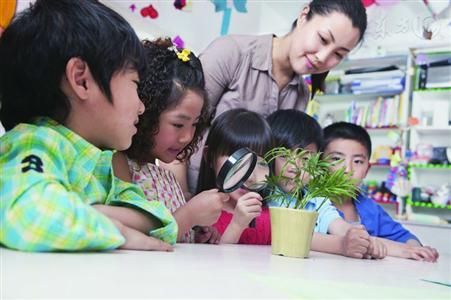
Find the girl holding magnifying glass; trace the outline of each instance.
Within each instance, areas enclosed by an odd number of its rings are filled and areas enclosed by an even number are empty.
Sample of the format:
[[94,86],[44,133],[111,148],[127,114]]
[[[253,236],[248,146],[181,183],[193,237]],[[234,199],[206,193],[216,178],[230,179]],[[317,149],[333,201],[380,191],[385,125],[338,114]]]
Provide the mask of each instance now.
[[[212,123],[206,142],[202,159],[198,183],[198,192],[215,188],[220,171],[228,158],[238,150],[246,147],[258,155],[254,171],[246,180],[241,187],[229,193],[230,200],[226,203],[217,223],[213,225],[222,235],[220,243],[263,244],[271,244],[269,209],[262,203],[263,197],[256,191],[260,190],[261,184],[269,173],[269,168],[261,157],[268,151],[273,148],[273,141],[270,128],[264,118],[258,114],[244,109],[233,109],[222,114]],[[256,225],[250,229],[249,225],[254,218]],[[236,174],[241,177],[241,170],[237,170]],[[233,175],[228,180],[234,181]]]

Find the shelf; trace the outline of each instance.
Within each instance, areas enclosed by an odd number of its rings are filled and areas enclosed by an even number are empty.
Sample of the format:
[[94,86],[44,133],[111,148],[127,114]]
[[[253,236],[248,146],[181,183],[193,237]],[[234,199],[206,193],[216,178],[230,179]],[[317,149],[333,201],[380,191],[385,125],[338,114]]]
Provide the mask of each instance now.
[[403,66],[407,65],[407,55],[403,54],[399,55],[391,55],[374,57],[366,58],[358,58],[344,59],[335,69],[345,70],[353,68],[358,68],[362,66],[369,67],[378,67],[388,65],[392,65]]
[[414,89],[414,92],[423,93],[434,92],[432,93],[443,92],[451,92],[451,87],[447,87],[445,88],[434,88],[418,89]]
[[388,164],[382,164],[374,163],[370,163],[371,167],[374,168],[390,168],[390,165]]
[[440,209],[451,209],[451,205],[439,205],[429,202],[416,202],[409,200],[407,200],[407,204],[412,206],[419,207],[435,208]]
[[446,169],[451,170],[451,166],[450,164],[446,165],[442,164],[421,164],[409,163],[408,167],[419,169]]
[[386,132],[396,130],[394,131],[400,130],[400,127],[396,126],[392,126],[394,127],[366,127],[364,128],[368,131],[376,132],[380,132],[384,133]]
[[375,202],[379,204],[388,205],[388,204],[392,205],[396,205],[397,207],[398,203],[399,202],[393,201],[378,201],[373,199],[371,199]]
[[444,133],[451,132],[451,126],[443,127],[424,126],[413,126],[415,127],[411,127],[411,129],[419,133],[425,133],[429,134],[438,133]]
[[368,101],[375,100],[379,97],[388,97],[403,94],[403,90],[398,92],[377,93],[361,94],[324,94],[316,96],[315,98],[318,102],[339,101],[345,101],[347,102],[353,100],[357,100]]

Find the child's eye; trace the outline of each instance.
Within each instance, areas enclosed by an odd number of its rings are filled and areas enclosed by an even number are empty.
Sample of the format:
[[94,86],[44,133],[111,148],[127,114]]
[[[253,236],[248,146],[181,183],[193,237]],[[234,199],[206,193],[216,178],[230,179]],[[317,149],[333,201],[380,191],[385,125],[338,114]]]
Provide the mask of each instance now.
[[183,124],[173,124],[174,127],[179,128],[183,128]]
[[327,44],[327,40],[324,38],[319,34],[319,38],[320,38],[322,44]]
[[197,128],[200,124],[199,123],[196,123],[192,124],[192,126]]
[[342,159],[339,157],[331,157],[330,159],[333,161],[338,161]]
[[344,56],[337,52],[334,54],[338,57],[336,58],[339,58],[340,60],[343,59]]
[[365,163],[361,160],[357,160],[355,161],[354,162],[354,163],[358,164],[362,164]]
[[138,80],[133,80],[133,82],[137,85],[135,86],[139,87],[140,83]]

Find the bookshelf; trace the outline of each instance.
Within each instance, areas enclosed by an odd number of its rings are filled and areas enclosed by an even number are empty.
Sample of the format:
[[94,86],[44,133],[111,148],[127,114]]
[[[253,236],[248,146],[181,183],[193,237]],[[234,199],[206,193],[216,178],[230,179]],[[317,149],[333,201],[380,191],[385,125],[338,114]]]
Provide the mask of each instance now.
[[[350,110],[353,105],[356,111],[360,109],[360,117],[356,115],[356,119],[361,118],[356,123],[365,127],[371,136],[373,147],[373,153],[376,148],[395,146],[396,141],[391,140],[389,136],[393,132],[399,134],[401,128],[407,124],[408,114],[410,110],[409,103],[412,76],[408,76],[408,70],[412,67],[411,57],[405,54],[352,60],[345,60],[331,72],[326,80],[326,93],[315,97],[319,104],[318,120],[322,126],[328,125],[331,118],[335,121],[350,121]],[[380,182],[385,181],[389,170],[387,163],[381,164],[372,158],[372,167],[368,175],[367,180]],[[396,105],[392,105],[385,121],[380,121],[376,114],[370,115],[372,111],[380,111],[385,99],[397,99],[392,101],[397,101]],[[396,90],[382,88],[377,81],[379,77],[382,85],[393,79],[393,73],[402,75],[401,81],[394,77],[395,82],[402,82],[403,88]],[[371,71],[383,66],[395,69],[386,71],[390,75],[385,75],[384,71],[378,71],[363,73],[346,74],[347,71],[365,68]],[[354,80],[360,85],[366,85],[371,87],[371,92],[367,93],[361,89],[350,92],[354,84]],[[337,84],[342,85],[344,81],[348,84],[347,92],[343,93],[343,88],[337,88]],[[407,139],[405,134],[401,142],[403,147],[407,147]],[[331,84],[335,89],[328,88]],[[367,115],[364,121],[362,115]]]
[[[349,121],[364,126],[370,135],[373,143],[373,153],[380,147],[388,147],[400,146],[403,153],[415,151],[417,146],[432,145],[432,148],[442,147],[441,152],[447,151],[451,161],[451,67],[449,72],[444,68],[431,71],[428,75],[437,76],[429,82],[423,78],[420,86],[420,77],[424,75],[424,66],[420,67],[418,63],[443,61],[451,58],[451,48],[441,49],[411,49],[407,54],[362,59],[346,60],[330,73],[326,81],[326,93],[315,97],[319,103],[318,120],[323,127],[332,121]],[[371,75],[371,67],[386,67],[394,66],[405,75],[402,81],[403,89],[398,91],[379,89],[370,89],[371,93],[365,93],[365,89],[356,90],[358,94],[348,93],[343,93],[340,85],[342,76],[347,76],[347,70],[367,68],[370,72],[361,77],[371,79],[370,86],[380,78],[382,83],[390,82],[383,76],[383,72],[374,72],[375,76]],[[414,161],[407,166],[412,187],[426,187],[435,185],[437,189],[445,184],[451,189],[451,169],[450,165],[429,164],[429,161]],[[436,201],[430,202],[418,201],[411,194],[406,200],[406,210],[413,220],[424,219],[436,221],[451,220],[451,203],[440,204]],[[370,171],[365,182],[381,182],[386,181],[390,169],[386,162],[381,164],[372,157]],[[393,216],[399,211],[398,202],[376,200]],[[399,103],[374,104],[390,98],[398,99]],[[383,109],[387,110],[387,104],[395,107],[384,117],[380,117]],[[379,114],[368,118],[372,106],[374,110],[379,110]],[[419,121],[417,125],[413,126],[409,125],[412,117]],[[399,137],[396,142],[393,137]],[[327,85],[333,86],[328,90]],[[396,113],[398,118],[393,119]]]
[[411,49],[414,63],[414,74],[411,104],[411,116],[416,119],[418,124],[411,127],[409,134],[409,147],[416,152],[417,157],[409,164],[408,173],[414,189],[407,202],[411,213],[419,213],[425,216],[436,216],[449,221],[451,220],[451,206],[442,195],[451,188],[451,141],[451,46],[437,49]]

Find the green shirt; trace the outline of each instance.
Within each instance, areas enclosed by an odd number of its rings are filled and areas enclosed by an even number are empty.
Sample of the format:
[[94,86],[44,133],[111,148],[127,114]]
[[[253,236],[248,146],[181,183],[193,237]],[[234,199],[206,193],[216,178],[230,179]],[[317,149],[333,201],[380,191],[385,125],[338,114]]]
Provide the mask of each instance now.
[[140,188],[133,184],[122,181],[113,175],[111,159],[113,152],[100,150],[67,128],[48,118],[41,118],[34,124],[20,124],[0,138],[0,242],[7,247],[29,251],[80,250],[92,250],[113,249],[123,244],[125,240],[111,220],[93,208],[91,204],[104,204],[137,208],[154,216],[162,223],[162,227],[151,231],[150,235],[172,244],[176,242],[178,227],[171,213],[159,201],[148,201]]

